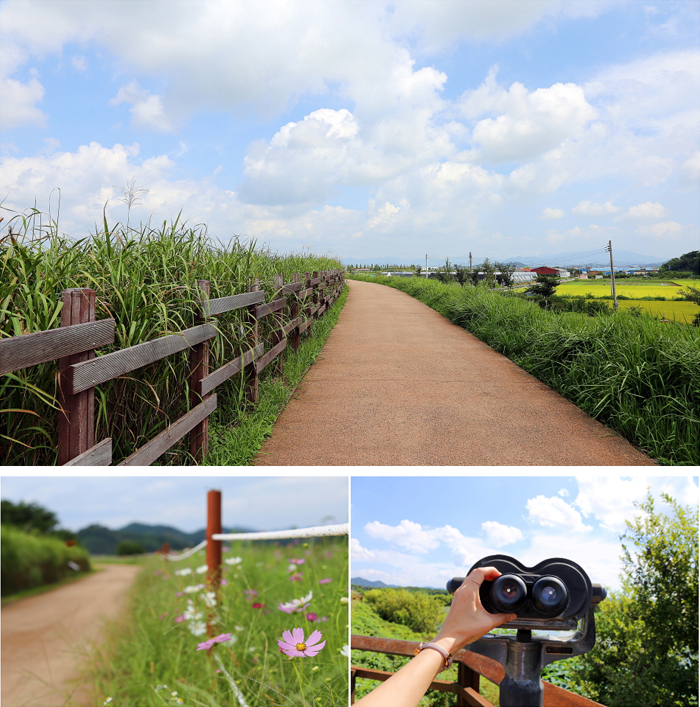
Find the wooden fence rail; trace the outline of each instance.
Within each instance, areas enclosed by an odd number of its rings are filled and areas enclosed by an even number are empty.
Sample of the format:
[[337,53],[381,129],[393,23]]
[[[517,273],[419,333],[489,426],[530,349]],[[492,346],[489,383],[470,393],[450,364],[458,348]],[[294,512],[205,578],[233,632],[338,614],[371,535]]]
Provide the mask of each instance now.
[[[332,305],[344,288],[343,270],[294,274],[291,283],[285,284],[282,275],[275,276],[273,301],[268,302],[257,281],[244,293],[210,300],[210,283],[202,279],[197,282],[201,295],[196,325],[186,330],[99,356],[95,350],[115,342],[115,319],[95,320],[95,292],[90,289],[68,289],[62,292],[61,328],[0,339],[0,375],[59,359],[58,464],[99,466],[112,464],[112,440],[108,438],[95,443],[94,393],[97,386],[178,352],[190,350],[189,411],[118,465],[149,465],[186,435],[190,433],[190,453],[198,463],[208,454],[209,433],[208,426],[209,416],[217,407],[216,387],[243,370],[246,378],[246,398],[252,405],[258,402],[258,382],[261,372],[274,361],[278,375],[282,373],[282,353],[289,343],[294,351],[299,347],[301,334]],[[218,334],[213,318],[237,309],[245,309],[248,328],[246,350],[214,371],[209,371],[209,344]],[[268,342],[261,340],[259,322],[267,316],[273,319],[272,333]],[[285,325],[285,309],[290,321]]]
[[[497,661],[462,649],[453,657],[454,663],[458,665],[458,677],[456,682],[441,680],[434,680],[429,689],[456,693],[458,707],[493,707],[492,703],[479,694],[480,675],[499,685],[505,674],[504,668]],[[412,657],[420,642],[355,635],[351,635],[351,649]],[[545,681],[544,707],[604,707],[598,703],[556,686]],[[362,678],[380,681],[386,681],[393,673],[356,666],[351,666],[351,703],[355,702],[356,679]]]

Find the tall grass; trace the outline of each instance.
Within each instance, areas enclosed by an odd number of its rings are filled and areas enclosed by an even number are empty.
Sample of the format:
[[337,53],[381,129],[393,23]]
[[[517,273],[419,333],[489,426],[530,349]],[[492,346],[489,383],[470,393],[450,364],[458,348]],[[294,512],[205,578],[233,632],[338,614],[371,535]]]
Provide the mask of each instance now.
[[465,287],[417,278],[370,278],[375,282],[392,286],[414,296],[467,330],[551,387],[595,418],[622,434],[628,440],[662,463],[681,465],[700,465],[700,331],[695,327],[660,322],[646,315],[637,317],[625,312],[597,317],[575,313],[557,313],[545,310],[522,298],[490,292],[480,287]]
[[[245,292],[255,277],[270,299],[274,294],[274,275],[283,274],[288,281],[293,273],[341,268],[339,261],[307,252],[281,256],[250,242],[214,243],[204,226],[189,226],[178,219],[155,228],[146,225],[136,229],[104,223],[91,237],[75,241],[59,233],[56,223],[45,222],[42,214],[33,210],[28,216],[15,217],[0,235],[0,338],[56,328],[60,323],[60,292],[69,287],[90,287],[96,291],[96,319],[115,318],[116,342],[99,350],[99,355],[148,341],[195,325],[199,292],[195,280],[209,280],[212,298]],[[119,462],[187,411],[189,355],[186,350],[99,386],[95,391],[96,440],[112,436],[114,461]],[[57,362],[51,362],[3,376],[0,380],[0,464],[55,464],[57,455]],[[215,323],[221,334],[211,341],[210,364],[212,371],[241,353],[247,332],[244,314],[239,310],[218,317]],[[217,388],[219,403],[213,419],[223,421],[229,420],[243,401],[242,375]],[[184,441],[161,456],[161,463],[186,464],[188,457]],[[273,323],[262,322],[260,333],[264,336]]]
[[[68,547],[63,540],[54,537],[38,535],[22,531],[15,527],[3,525],[1,529],[1,591],[3,597],[45,585],[55,583],[80,571],[88,571],[90,567],[90,555],[84,548],[78,546]],[[80,569],[69,567],[69,561]]]
[[[210,707],[235,706],[239,703],[224,671],[228,673],[251,707],[337,707],[347,705],[348,659],[340,651],[348,642],[348,604],[340,600],[347,598],[347,539],[329,538],[283,546],[260,542],[232,543],[231,552],[224,555],[225,559],[241,558],[239,564],[223,564],[225,582],[215,606],[207,606],[205,593],[189,590],[204,581],[196,569],[205,562],[203,553],[188,561],[167,563],[155,558],[145,564],[134,586],[126,615],[109,629],[106,640],[88,664],[89,680],[95,691],[93,704],[101,705],[111,697],[109,704],[152,707],[168,704],[203,705]],[[284,631],[302,627],[306,638],[317,629],[327,643],[315,657],[289,658],[280,651],[277,643]],[[232,640],[214,645],[210,651],[196,649],[208,636],[195,634],[207,620],[213,623],[215,634],[232,634]],[[306,610],[287,615],[277,607],[313,592]],[[190,569],[188,576],[177,576],[175,572]],[[289,559],[304,560],[303,564],[290,564]],[[190,601],[195,611],[187,613]]]

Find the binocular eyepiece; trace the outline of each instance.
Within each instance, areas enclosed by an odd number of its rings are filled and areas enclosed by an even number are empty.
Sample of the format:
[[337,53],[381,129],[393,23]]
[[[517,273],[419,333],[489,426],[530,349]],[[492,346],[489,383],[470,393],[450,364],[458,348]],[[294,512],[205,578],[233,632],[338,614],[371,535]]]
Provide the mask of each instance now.
[[[606,589],[600,585],[592,583],[586,573],[577,563],[561,558],[552,558],[539,563],[533,567],[527,567],[514,558],[504,555],[492,555],[476,562],[469,571],[482,567],[493,566],[501,572],[501,576],[492,581],[484,581],[479,590],[482,604],[489,613],[515,613],[519,619],[542,621],[554,619],[578,620],[584,616],[590,607],[606,597]],[[453,578],[447,585],[447,590],[453,594],[461,585],[465,578]]]

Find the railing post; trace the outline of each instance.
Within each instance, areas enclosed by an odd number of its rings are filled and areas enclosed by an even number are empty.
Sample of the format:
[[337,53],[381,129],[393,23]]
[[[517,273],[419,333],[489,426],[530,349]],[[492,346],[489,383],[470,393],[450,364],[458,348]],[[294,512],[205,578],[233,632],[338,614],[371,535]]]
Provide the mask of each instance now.
[[[193,346],[190,352],[190,410],[202,402],[201,385],[201,380],[209,374],[209,340]],[[197,463],[201,463],[209,450],[209,416],[196,425],[190,432],[190,452]],[[202,324],[205,320],[204,311],[205,302],[209,299],[210,291],[210,283],[206,280],[198,280],[197,285],[201,292],[200,300],[201,304],[195,320],[196,325]]]
[[[75,394],[66,394],[65,375],[70,365],[93,359],[95,354],[94,349],[64,357],[59,359],[59,398],[58,445],[58,464],[63,465],[94,446],[94,387]],[[95,306],[96,296],[95,291],[89,288],[73,288],[62,291],[61,327],[68,326],[95,321]]]
[[[279,310],[273,314],[276,327],[276,329],[272,337],[272,345],[274,346],[281,342],[286,337],[283,329],[284,323],[283,310]],[[283,375],[283,354],[279,353],[275,362],[275,369],[278,375]],[[274,276],[274,285],[279,291],[284,285],[284,276],[281,274]]]
[[[257,404],[258,400],[258,375],[255,361],[245,367],[246,387],[246,398],[249,403],[253,405]],[[255,309],[257,305],[252,305],[247,308],[247,320],[249,328],[246,343],[251,350],[255,348],[259,342],[259,324],[255,314]],[[257,293],[260,289],[258,279],[256,277],[249,291]]]
[[[319,296],[318,285],[313,285],[314,289],[312,299],[314,307],[319,307]],[[313,279],[318,279],[319,275],[319,271],[313,271],[312,275]],[[313,314],[314,318],[318,318],[318,314],[317,311]]]
[[[458,662],[458,670],[457,681],[463,688],[471,688],[477,693],[479,693],[479,681],[480,677],[479,673],[473,670],[468,666],[461,662]],[[457,707],[469,707],[469,702],[461,695],[457,695]]]
[[[290,316],[293,321],[295,319],[300,315],[301,309],[297,295],[298,293],[293,294],[294,300],[290,309]],[[291,344],[293,351],[298,351],[300,344],[300,337],[299,328],[297,325],[291,332]],[[300,274],[296,272],[293,276],[293,282],[297,283],[300,282]]]
[[[215,490],[209,490],[207,497],[207,519],[206,540],[207,590],[217,593],[217,602],[221,581],[222,547],[222,541],[212,539],[212,535],[222,533],[221,508],[221,491]],[[216,628],[211,620],[213,616],[212,612],[207,623],[207,634],[212,638],[216,633]]]

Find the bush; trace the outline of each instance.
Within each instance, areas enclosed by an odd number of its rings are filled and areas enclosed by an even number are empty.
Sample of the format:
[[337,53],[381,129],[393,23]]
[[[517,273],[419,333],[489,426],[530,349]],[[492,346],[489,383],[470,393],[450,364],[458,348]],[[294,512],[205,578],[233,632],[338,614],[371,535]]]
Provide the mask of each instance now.
[[365,600],[373,606],[377,614],[383,619],[406,626],[416,632],[432,632],[444,617],[443,604],[435,601],[430,596],[420,593],[411,592],[401,589],[375,589],[365,593]]
[[86,550],[78,546],[67,547],[64,541],[51,537],[26,533],[11,526],[2,525],[1,533],[2,537],[1,552],[1,592],[3,597],[25,590],[57,582],[73,574],[75,570],[68,567],[69,560],[78,565],[81,571],[90,571],[90,557]]
[[116,550],[116,555],[120,556],[137,555],[146,553],[145,549],[141,543],[137,541],[123,540],[118,543]]

